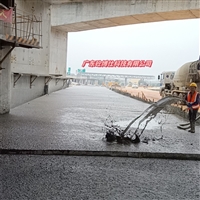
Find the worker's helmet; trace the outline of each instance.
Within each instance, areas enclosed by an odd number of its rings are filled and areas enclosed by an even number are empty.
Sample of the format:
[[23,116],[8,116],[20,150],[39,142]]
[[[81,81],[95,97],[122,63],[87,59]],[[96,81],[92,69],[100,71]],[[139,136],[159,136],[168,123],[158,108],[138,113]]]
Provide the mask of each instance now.
[[193,82],[190,84],[190,87],[196,87],[197,89],[197,84]]

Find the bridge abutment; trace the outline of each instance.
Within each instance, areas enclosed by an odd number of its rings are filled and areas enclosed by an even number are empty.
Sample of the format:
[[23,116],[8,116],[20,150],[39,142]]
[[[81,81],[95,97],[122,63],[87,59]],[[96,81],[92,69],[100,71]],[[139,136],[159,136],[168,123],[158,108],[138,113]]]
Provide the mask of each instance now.
[[[51,4],[47,2],[35,0],[31,1],[21,0],[15,0],[17,12],[13,11],[13,21],[15,25],[13,29],[13,24],[5,25],[4,21],[0,21],[0,61],[11,47],[7,46],[16,46],[9,56],[4,60],[0,67],[4,68],[6,69],[0,70],[0,114],[8,113],[10,109],[25,103],[41,96],[45,94],[45,88],[48,89],[48,93],[50,93],[67,87],[68,86],[66,74],[67,41],[68,36],[66,31],[59,30],[51,27]],[[12,27],[12,31],[4,27]],[[25,21],[28,19],[35,19],[32,21]],[[24,35],[29,35],[27,39]],[[13,37],[12,41],[8,40]],[[36,42],[37,40],[37,44],[35,47]],[[20,34],[25,33],[27,34]]]

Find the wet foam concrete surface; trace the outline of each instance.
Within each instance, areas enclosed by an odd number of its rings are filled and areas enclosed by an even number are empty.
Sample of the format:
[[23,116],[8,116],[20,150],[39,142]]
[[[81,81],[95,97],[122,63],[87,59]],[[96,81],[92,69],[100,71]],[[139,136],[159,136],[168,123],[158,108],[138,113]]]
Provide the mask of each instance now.
[[1,188],[0,199],[5,200],[150,200],[154,199],[171,200],[199,200],[200,196],[199,173],[199,162],[195,161],[175,160],[143,159],[126,158],[96,157],[51,156],[7,155],[0,155],[0,159],[3,160],[2,165],[2,169],[1,182],[3,183]]
[[[157,159],[117,157],[82,156],[28,155],[0,155],[0,199],[7,200],[100,200],[149,200],[153,199],[196,200],[200,199],[200,185],[199,181],[200,177],[199,171],[200,165],[199,161],[183,160]],[[109,116],[122,126],[126,126],[132,119],[142,113],[149,105],[121,95],[102,87],[95,87],[75,86],[42,97],[11,110],[10,114],[0,115],[0,149],[21,149],[44,150],[48,149],[97,151],[154,152],[189,153],[199,153],[199,127],[197,127],[197,133],[193,134],[175,128],[180,123],[186,122],[181,118],[170,114],[164,113],[157,116],[147,128],[141,137],[142,140],[146,137],[153,138],[159,138],[163,136],[163,139],[157,140],[150,140],[148,144],[142,142],[136,145],[132,144],[131,145],[109,144],[102,140],[105,134],[104,125],[105,119]]]
[[51,149],[78,150],[111,151],[149,152],[191,153],[200,153],[200,148],[199,141],[200,127],[196,126],[196,133],[192,134],[183,130],[177,129],[177,124],[187,122],[180,117],[171,114],[163,113],[158,115],[147,127],[141,138],[142,141],[146,136],[150,139],[147,144],[142,142],[136,145],[120,145],[115,143],[111,144],[106,143],[103,139],[105,135],[104,123],[108,115],[119,124],[125,126],[134,118],[143,112],[149,105],[144,103],[119,94],[102,87],[75,86],[47,95],[15,108],[11,110],[10,114],[0,115],[0,133],[1,139],[0,144],[0,148],[7,149]]

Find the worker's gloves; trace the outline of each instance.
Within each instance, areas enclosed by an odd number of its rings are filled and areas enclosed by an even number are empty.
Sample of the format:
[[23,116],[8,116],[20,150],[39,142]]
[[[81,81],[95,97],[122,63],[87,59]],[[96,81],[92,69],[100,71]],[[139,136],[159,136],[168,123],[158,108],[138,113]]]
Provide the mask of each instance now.
[[192,104],[191,103],[187,103],[187,107],[191,108],[192,106]]

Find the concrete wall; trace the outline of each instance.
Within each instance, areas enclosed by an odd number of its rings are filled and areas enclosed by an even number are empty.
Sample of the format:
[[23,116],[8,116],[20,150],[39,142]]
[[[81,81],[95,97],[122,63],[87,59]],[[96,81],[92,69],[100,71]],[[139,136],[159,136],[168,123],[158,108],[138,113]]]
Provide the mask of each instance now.
[[[42,40],[41,49],[37,49],[15,48],[11,55],[11,72],[14,73],[21,73],[24,75],[17,81],[15,86],[13,87],[14,75],[12,74],[11,89],[11,108],[13,108],[43,95],[44,95],[45,77],[50,74],[54,75],[57,74],[64,76],[66,75],[66,67],[67,45],[67,32],[57,30],[51,27],[51,5],[42,1],[38,0],[27,1],[25,0],[16,0],[17,5],[17,9],[23,12],[32,13],[33,9],[35,15],[42,15]],[[56,83],[56,79],[52,79],[48,84],[48,92],[50,93],[63,88],[66,88],[66,82],[63,87],[63,79]],[[30,74],[36,74],[40,75],[33,83],[30,89]]]
[[30,86],[30,76],[26,75],[24,75],[18,80],[14,88],[13,83],[13,79],[14,77],[12,75],[12,82],[11,91],[12,95],[11,104],[11,108],[13,108],[29,101],[38,97],[42,96],[44,93],[44,78],[42,77],[38,77],[34,82],[32,85],[31,89]]
[[[44,91],[45,81],[45,77],[40,77],[36,78],[31,87],[30,89],[30,76],[28,75],[24,75],[17,81],[15,86],[13,86],[14,75],[12,75],[12,80],[11,91],[12,95],[11,104],[11,108],[21,105],[25,103],[43,95],[45,95]],[[50,93],[58,90],[67,88],[67,83],[63,84],[63,80],[62,79],[58,82],[56,84],[56,79],[52,79],[48,84],[48,92]]]

